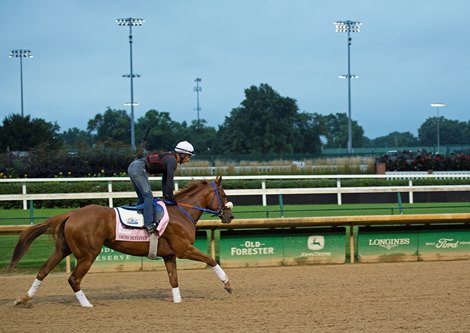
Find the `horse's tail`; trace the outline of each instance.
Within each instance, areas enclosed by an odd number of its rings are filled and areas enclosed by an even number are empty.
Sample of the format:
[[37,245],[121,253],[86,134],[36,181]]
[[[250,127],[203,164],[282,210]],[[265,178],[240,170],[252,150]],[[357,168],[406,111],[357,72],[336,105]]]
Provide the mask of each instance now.
[[35,239],[47,231],[55,236],[59,231],[59,227],[70,217],[71,211],[63,214],[52,217],[40,224],[32,226],[24,230],[20,234],[19,239],[13,252],[11,260],[6,270],[8,271],[14,268],[27,251]]

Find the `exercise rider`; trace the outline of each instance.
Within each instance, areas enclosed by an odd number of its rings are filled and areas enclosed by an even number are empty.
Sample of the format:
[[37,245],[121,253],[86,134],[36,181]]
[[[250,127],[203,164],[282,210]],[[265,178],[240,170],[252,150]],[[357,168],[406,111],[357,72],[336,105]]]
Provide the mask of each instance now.
[[174,175],[178,164],[187,163],[194,154],[194,148],[188,141],[181,141],[176,146],[173,152],[153,153],[139,159],[134,160],[128,167],[128,174],[138,196],[138,204],[143,204],[143,209],[144,225],[149,234],[156,230],[159,221],[154,221],[153,196],[149,180],[149,176],[160,174],[162,175],[161,184],[164,199],[173,202],[169,204],[176,204],[174,197]]

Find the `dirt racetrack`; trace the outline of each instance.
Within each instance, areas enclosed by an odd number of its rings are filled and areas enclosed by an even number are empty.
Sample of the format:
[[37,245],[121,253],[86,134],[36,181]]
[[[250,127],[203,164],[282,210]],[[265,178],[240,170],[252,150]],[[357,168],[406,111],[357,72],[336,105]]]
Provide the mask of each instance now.
[[14,275],[0,274],[0,332],[154,332],[314,332],[470,332],[470,260],[459,261],[370,264],[321,265],[284,267],[226,269],[234,289],[233,295],[227,294],[211,269],[201,270],[179,270],[179,279],[183,301],[180,305],[171,303],[171,289],[164,271],[147,272],[91,273],[82,281],[82,288],[95,308],[81,308],[68,284],[66,274],[56,272],[45,279],[30,306],[13,306],[14,299],[28,290],[35,275]]

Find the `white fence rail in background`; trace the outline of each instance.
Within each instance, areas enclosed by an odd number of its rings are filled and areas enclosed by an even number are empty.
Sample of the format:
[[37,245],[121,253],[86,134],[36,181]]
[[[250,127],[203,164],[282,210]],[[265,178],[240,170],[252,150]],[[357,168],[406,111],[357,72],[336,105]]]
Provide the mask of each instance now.
[[[261,188],[255,189],[226,189],[227,196],[261,196],[263,206],[267,205],[267,195],[320,194],[337,194],[337,205],[342,205],[342,194],[353,193],[387,193],[394,192],[409,193],[409,203],[414,203],[413,192],[438,192],[461,191],[470,191],[470,171],[461,172],[435,172],[431,174],[424,172],[392,172],[381,175],[362,174],[358,175],[264,175],[242,176],[223,176],[227,180],[261,180]],[[23,201],[23,209],[28,209],[28,201],[41,200],[101,199],[108,199],[108,205],[113,208],[113,198],[135,198],[136,194],[132,191],[122,192],[113,192],[113,183],[126,181],[130,182],[128,177],[99,177],[83,178],[56,178],[14,179],[0,179],[0,183],[21,183],[21,193],[1,194],[0,201]],[[53,183],[55,182],[107,182],[107,192],[58,193],[29,194],[27,185],[33,183]],[[336,179],[336,187],[292,188],[266,188],[266,180],[291,180],[293,179]],[[408,179],[408,186],[380,186],[358,187],[342,187],[341,181],[348,179]],[[414,186],[412,182],[417,179],[467,179],[469,184],[464,185],[444,185]],[[194,179],[211,179],[213,176],[205,177],[200,176],[188,177],[175,177],[175,189],[179,187],[179,181],[186,181]],[[154,191],[154,196],[161,196],[161,191]],[[150,177],[150,180],[159,180],[159,177]]]

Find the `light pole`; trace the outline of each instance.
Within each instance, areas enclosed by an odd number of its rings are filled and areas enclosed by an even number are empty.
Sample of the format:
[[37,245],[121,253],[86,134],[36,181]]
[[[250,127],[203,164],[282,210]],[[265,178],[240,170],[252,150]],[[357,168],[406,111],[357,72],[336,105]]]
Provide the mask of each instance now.
[[197,111],[197,124],[198,130],[200,127],[200,119],[199,115],[201,108],[200,109],[199,98],[199,92],[202,91],[202,87],[199,85],[202,80],[200,79],[202,78],[197,78],[195,79],[196,85],[192,90],[196,92],[197,100],[197,105],[195,110]]
[[134,104],[133,85],[133,78],[141,76],[137,74],[133,74],[133,69],[132,46],[133,42],[132,31],[132,26],[141,26],[144,22],[144,20],[139,18],[122,18],[115,21],[121,26],[129,26],[129,34],[130,56],[130,73],[122,76],[126,78],[130,78],[130,87],[131,99],[130,103],[126,103],[126,105],[130,105],[131,109],[131,114],[130,118],[131,122],[131,148],[135,151],[135,137],[134,114],[134,106],[139,104],[135,103]]
[[345,21],[340,21],[334,22],[336,28],[336,32],[347,32],[348,42],[348,74],[340,76],[340,78],[348,78],[348,146],[347,148],[348,154],[352,154],[352,130],[351,107],[351,78],[357,78],[357,75],[351,75],[350,54],[350,48],[352,39],[350,35],[351,32],[360,32],[360,25],[363,23],[356,21],[352,21],[349,20]]
[[23,67],[22,62],[23,64],[23,58],[31,58],[33,57],[30,50],[18,49],[16,50],[12,50],[10,53],[9,57],[11,58],[16,57],[16,58],[20,58],[20,80],[21,100],[21,116],[24,117],[24,113],[23,92]]
[[440,103],[433,103],[432,102],[431,107],[435,107],[437,111],[437,148],[436,153],[439,154],[440,152],[440,126],[439,121],[440,123],[439,114],[439,108],[442,107],[446,106],[446,104]]

